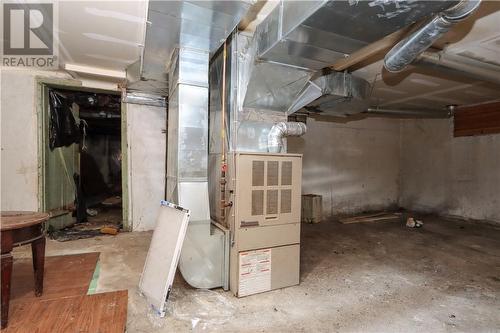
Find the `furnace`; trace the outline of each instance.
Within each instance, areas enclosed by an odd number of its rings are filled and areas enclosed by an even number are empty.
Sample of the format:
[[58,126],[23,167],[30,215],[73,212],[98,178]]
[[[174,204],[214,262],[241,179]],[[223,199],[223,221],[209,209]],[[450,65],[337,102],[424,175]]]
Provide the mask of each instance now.
[[230,211],[231,248],[230,265],[230,287],[232,292],[239,297],[294,285],[299,284],[300,253],[300,212],[302,161],[302,156],[294,154],[277,154],[235,153],[231,177],[230,194],[234,201]]

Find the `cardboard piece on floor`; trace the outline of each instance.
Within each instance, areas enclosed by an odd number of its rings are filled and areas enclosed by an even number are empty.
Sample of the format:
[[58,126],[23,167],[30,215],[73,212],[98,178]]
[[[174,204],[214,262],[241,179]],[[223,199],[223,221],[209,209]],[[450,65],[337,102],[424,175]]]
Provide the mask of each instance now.
[[166,304],[173,282],[179,259],[190,215],[189,211],[177,205],[162,200],[159,214],[146,259],[143,271],[139,285],[140,290],[157,313],[163,317],[166,310]]

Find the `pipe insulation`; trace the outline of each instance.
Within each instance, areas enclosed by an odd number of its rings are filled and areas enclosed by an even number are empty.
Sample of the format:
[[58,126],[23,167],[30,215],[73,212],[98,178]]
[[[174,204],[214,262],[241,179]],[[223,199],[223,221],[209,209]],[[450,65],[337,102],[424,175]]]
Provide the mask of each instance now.
[[306,124],[299,122],[279,122],[272,127],[268,135],[268,152],[273,153],[278,153],[282,152],[284,145],[283,139],[288,136],[301,136],[305,134],[307,130]]
[[462,0],[460,3],[438,14],[420,29],[410,35],[402,40],[391,49],[386,55],[384,59],[384,67],[390,72],[399,72],[414,61],[418,56],[426,50],[436,41],[451,29],[457,23],[465,19],[479,7],[481,0]]

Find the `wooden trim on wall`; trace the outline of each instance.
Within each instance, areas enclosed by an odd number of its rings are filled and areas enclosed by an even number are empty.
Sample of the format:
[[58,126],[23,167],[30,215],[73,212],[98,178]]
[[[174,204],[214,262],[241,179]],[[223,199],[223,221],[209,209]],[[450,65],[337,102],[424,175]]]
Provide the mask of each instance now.
[[454,137],[481,135],[500,133],[500,101],[489,103],[457,108],[454,115]]

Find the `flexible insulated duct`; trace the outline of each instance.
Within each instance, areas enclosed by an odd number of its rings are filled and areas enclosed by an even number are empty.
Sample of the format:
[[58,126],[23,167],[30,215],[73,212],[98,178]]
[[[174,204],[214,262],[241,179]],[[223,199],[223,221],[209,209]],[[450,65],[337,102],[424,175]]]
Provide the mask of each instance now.
[[458,4],[438,14],[429,22],[423,27],[402,40],[391,49],[386,55],[384,61],[384,67],[390,72],[398,72],[402,70],[416,59],[420,54],[426,50],[436,41],[451,29],[457,23],[465,19],[479,7],[481,0],[463,0]]
[[279,122],[272,127],[268,135],[268,152],[273,153],[281,153],[284,145],[283,138],[289,136],[301,136],[305,134],[307,129],[306,124],[299,122]]

